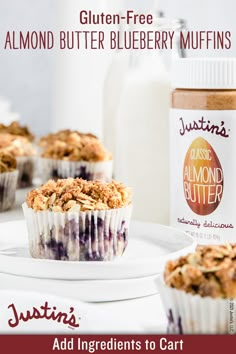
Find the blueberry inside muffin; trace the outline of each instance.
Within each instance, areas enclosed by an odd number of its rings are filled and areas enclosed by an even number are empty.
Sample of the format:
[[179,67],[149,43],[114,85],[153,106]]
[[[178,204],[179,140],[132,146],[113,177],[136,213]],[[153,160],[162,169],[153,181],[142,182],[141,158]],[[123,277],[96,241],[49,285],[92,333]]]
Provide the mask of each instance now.
[[50,180],[38,189],[35,189],[28,193],[23,209],[26,217],[30,243],[30,251],[32,256],[36,258],[44,258],[56,260],[85,261],[109,261],[121,256],[126,248],[128,242],[129,224],[131,212],[131,190],[121,183],[114,181],[109,183],[105,183],[98,181],[88,181],[81,179],[68,178],[56,181]]
[[49,134],[48,136],[41,138],[39,145],[43,148],[40,161],[42,176],[42,181],[45,182],[50,179],[57,180],[71,177],[76,178],[82,178],[88,180],[100,180],[104,182],[110,182],[112,178],[112,155],[106,149],[98,138],[92,134],[88,133],[81,133],[77,131],[65,130],[54,134]]

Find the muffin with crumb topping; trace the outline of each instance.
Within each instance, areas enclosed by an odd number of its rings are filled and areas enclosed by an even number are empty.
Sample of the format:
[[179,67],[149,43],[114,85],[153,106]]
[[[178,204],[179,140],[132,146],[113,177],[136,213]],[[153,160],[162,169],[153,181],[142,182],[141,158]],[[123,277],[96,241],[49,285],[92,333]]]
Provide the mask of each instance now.
[[5,125],[0,123],[0,134],[4,133],[5,134],[9,134],[17,136],[21,136],[27,139],[28,141],[33,142],[34,138],[34,136],[33,134],[27,126],[22,126],[18,121],[14,121],[9,124],[10,125]]
[[164,273],[164,284],[160,280],[160,292],[169,322],[169,330],[173,333],[221,334],[226,333],[236,333],[236,327],[230,319],[236,319],[236,244],[225,244],[223,245],[218,245],[198,246],[195,253],[192,253],[178,259],[169,261],[166,265]]
[[1,151],[0,152],[0,211],[4,211],[9,209],[14,205],[15,199],[16,188],[18,176],[18,172],[16,169],[16,160],[14,156],[7,152]]
[[88,181],[81,179],[67,178],[69,179],[60,179],[56,181],[50,180],[39,188],[29,192],[23,207],[28,229],[30,250],[32,256],[36,258],[44,258],[56,260],[85,261],[110,261],[122,255],[127,245],[128,240],[129,224],[131,212],[131,191],[121,183],[113,181],[109,183],[104,183],[100,181]]
[[4,151],[9,153],[13,155],[16,159],[17,163],[17,168],[19,172],[18,177],[18,187],[23,188],[28,187],[32,185],[34,170],[35,160],[35,156],[36,152],[32,145],[27,138],[22,136],[18,136],[11,134],[6,133],[6,134],[0,133],[0,151]]
[[45,149],[46,148],[56,141],[62,141],[67,142],[68,138],[70,138],[71,135],[75,134],[83,137],[84,136],[85,136],[97,139],[98,138],[94,135],[90,133],[82,133],[75,130],[65,129],[63,130],[59,130],[59,131],[55,133],[51,133],[44,136],[40,138],[38,144],[41,148]]
[[112,175],[112,156],[104,147],[97,137],[91,134],[85,134],[75,131],[66,130],[53,134],[51,134],[40,140],[40,144],[43,149],[40,160],[40,168],[42,172],[42,179],[44,182],[50,179],[56,180],[70,177],[75,178],[82,178],[88,180],[100,180],[106,182],[111,181]]

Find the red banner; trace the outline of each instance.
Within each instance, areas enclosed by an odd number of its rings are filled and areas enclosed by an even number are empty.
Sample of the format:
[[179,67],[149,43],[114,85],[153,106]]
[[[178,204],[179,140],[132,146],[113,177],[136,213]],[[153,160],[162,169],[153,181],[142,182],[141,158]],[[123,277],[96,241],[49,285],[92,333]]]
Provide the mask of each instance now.
[[79,335],[81,336],[57,335],[0,335],[1,353],[8,354],[18,353],[27,354],[37,353],[46,354],[59,352],[66,353],[93,353],[98,354],[131,352],[134,353],[156,353],[167,352],[179,354],[180,353],[192,354],[201,352],[205,353],[207,348],[211,348],[211,352],[215,354],[222,354],[229,348],[234,348],[236,343],[236,337],[232,335],[154,335]]

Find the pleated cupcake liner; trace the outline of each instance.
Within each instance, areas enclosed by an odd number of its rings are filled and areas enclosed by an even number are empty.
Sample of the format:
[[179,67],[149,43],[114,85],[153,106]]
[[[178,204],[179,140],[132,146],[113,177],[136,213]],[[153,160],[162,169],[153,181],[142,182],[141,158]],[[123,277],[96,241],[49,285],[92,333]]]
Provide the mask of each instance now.
[[57,260],[82,261],[110,261],[122,255],[128,243],[130,216],[131,217],[132,206],[115,209],[96,211],[59,212],[45,211],[35,211],[28,207],[24,202],[23,207],[24,214],[26,219],[29,239],[29,246],[32,257],[37,258],[43,258]]
[[16,170],[11,172],[0,173],[0,211],[3,211],[8,210],[12,208],[15,202],[15,197],[17,184],[18,176],[19,172]]
[[19,172],[18,179],[17,187],[20,188],[24,188],[32,186],[33,182],[34,173],[35,163],[36,159],[35,156],[18,156],[20,157],[16,157],[17,163],[17,168]]
[[39,164],[41,172],[41,177],[43,184],[50,179],[54,179],[54,180],[72,177],[73,178],[82,178],[86,180],[99,180],[103,182],[110,182],[112,179],[112,172],[113,164],[112,160],[106,161],[96,162],[78,161],[69,161],[57,160],[53,159],[39,158]]
[[168,323],[167,332],[171,334],[236,334],[236,299],[225,299],[206,297],[202,297],[198,295],[194,295],[181,290],[176,289],[166,286],[162,278],[158,279],[158,286],[167,317]]

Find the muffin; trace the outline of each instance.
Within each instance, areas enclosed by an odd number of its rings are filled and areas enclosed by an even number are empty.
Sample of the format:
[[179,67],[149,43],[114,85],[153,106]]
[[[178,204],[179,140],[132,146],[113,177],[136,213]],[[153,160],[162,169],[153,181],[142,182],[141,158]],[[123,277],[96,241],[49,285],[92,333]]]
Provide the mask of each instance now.
[[198,246],[196,252],[167,263],[164,272],[164,281],[159,281],[160,293],[168,318],[168,331],[172,333],[217,334],[236,333],[236,325],[234,325],[236,317],[236,244],[219,245]]
[[68,142],[67,141],[71,134],[76,134],[83,137],[84,136],[91,137],[96,139],[98,138],[94,135],[90,133],[80,133],[80,132],[75,130],[65,129],[66,130],[61,130],[55,133],[51,133],[45,136],[41,137],[38,143],[38,144],[41,148],[45,148],[50,145],[54,142],[59,140],[60,141]]
[[18,179],[18,187],[23,188],[28,187],[32,185],[33,176],[34,172],[34,159],[35,151],[32,145],[26,137],[9,134],[0,134],[0,151],[4,151],[8,152],[14,156],[15,156],[17,163],[17,168],[19,172]]
[[39,162],[40,169],[42,173],[42,181],[44,182],[50,179],[56,180],[70,177],[75,178],[82,178],[88,180],[99,180],[105,182],[110,182],[112,178],[112,156],[103,146],[101,142],[94,136],[90,134],[84,134],[77,132],[64,131],[60,136],[61,141],[53,136],[50,144],[48,140],[41,155],[41,158]]
[[122,255],[127,245],[131,210],[131,193],[129,189],[122,184],[114,181],[108,183],[104,183],[100,181],[88,181],[81,179],[67,178],[69,179],[60,179],[56,181],[50,180],[39,188],[29,192],[26,199],[26,203],[23,204],[23,209],[27,224],[29,239],[29,246],[32,257],[37,258],[43,258],[57,260],[80,261],[110,261]]
[[14,205],[15,199],[16,188],[18,176],[18,172],[16,169],[16,161],[15,157],[7,152],[1,151],[0,152],[0,210],[1,212],[9,209]]
[[27,126],[21,126],[18,121],[14,121],[8,125],[0,124],[0,134],[5,133],[24,137],[31,142],[34,140],[34,136]]

